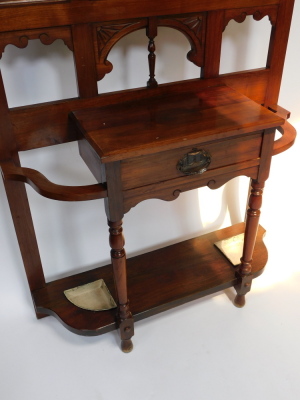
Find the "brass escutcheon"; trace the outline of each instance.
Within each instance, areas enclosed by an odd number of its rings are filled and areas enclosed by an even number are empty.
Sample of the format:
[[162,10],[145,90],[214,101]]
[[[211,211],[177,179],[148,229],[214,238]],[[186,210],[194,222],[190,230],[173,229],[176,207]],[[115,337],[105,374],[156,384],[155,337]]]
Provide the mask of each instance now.
[[211,156],[207,150],[193,148],[191,152],[187,153],[183,158],[178,161],[177,165],[177,169],[186,175],[192,175],[201,174],[205,172],[210,164],[211,160]]

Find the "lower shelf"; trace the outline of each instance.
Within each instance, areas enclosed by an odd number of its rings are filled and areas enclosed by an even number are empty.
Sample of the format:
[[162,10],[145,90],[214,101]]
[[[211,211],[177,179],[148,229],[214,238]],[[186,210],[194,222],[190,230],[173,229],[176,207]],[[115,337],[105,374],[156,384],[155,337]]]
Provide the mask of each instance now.
[[[233,226],[132,258],[127,260],[128,292],[130,307],[135,321],[148,317],[195,299],[223,290],[232,286],[236,283],[234,269],[231,264],[214,245],[215,242],[243,233],[245,224],[241,223]],[[37,312],[54,316],[68,329],[77,334],[88,336],[100,335],[109,331],[116,329],[115,316],[115,309],[100,312],[84,310],[70,303],[64,295],[64,291],[102,278],[105,282],[112,295],[116,300],[113,278],[112,269],[110,265],[48,283],[44,288],[37,290],[32,293]],[[253,258],[252,268],[254,277],[260,276],[267,262],[267,250],[263,242],[264,229],[259,227]]]

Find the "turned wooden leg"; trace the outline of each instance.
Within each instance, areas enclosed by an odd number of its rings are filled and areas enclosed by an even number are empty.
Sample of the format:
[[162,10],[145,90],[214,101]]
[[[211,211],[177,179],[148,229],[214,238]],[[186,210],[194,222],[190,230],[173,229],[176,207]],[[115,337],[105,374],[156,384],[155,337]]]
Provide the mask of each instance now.
[[262,198],[264,183],[262,184],[252,179],[251,186],[251,191],[249,199],[249,206],[247,211],[244,242],[243,253],[241,259],[241,263],[238,267],[236,274],[238,282],[235,286],[237,294],[233,303],[238,307],[243,307],[245,304],[245,295],[250,291],[252,282],[252,275],[251,271],[252,267],[252,259],[256,238],[259,222],[260,210],[262,203]]
[[124,238],[122,232],[122,220],[114,222],[108,221],[110,236],[109,240],[111,248],[111,259],[113,268],[114,276],[118,299],[118,305],[117,320],[120,331],[121,341],[121,348],[123,352],[130,352],[133,348],[131,338],[134,334],[134,327],[133,318],[129,308],[129,304],[127,294],[126,258],[126,254],[124,248]]

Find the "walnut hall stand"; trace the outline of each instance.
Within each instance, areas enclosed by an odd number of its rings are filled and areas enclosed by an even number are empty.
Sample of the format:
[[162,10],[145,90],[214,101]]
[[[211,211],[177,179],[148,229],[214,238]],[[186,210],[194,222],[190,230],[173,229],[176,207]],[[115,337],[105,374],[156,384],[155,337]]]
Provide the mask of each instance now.
[[[8,108],[4,87],[0,76],[0,163],[8,200],[36,312],[38,319],[52,314],[68,329],[75,333],[88,336],[97,335],[119,328],[122,351],[129,352],[132,348],[134,322],[197,298],[234,286],[237,293],[234,304],[243,307],[253,279],[261,274],[267,262],[267,251],[262,240],[265,230],[258,225],[264,185],[269,175],[272,156],[288,149],[295,141],[296,131],[287,121],[289,113],[277,104],[294,0],[190,0],[180,1],[154,0],[149,2],[118,0],[26,0],[0,1],[0,47],[2,52],[9,43],[21,48],[27,46],[29,40],[38,39],[46,46],[61,38],[73,53],[78,85],[78,98],[15,108]],[[241,174],[252,179],[246,222],[126,260],[122,230],[122,218],[139,202],[152,198],[175,200],[181,192],[205,186],[215,189]],[[31,185],[42,196],[61,201],[83,201],[104,198],[108,221],[111,252],[111,265],[46,283],[39,254],[24,183]],[[222,33],[231,19],[242,23],[248,15],[258,21],[267,16],[272,26],[266,68],[219,75]],[[98,95],[97,82],[113,69],[108,59],[110,51],[120,39],[142,28],[149,40],[149,76],[148,87]],[[98,182],[94,185],[75,187],[56,185],[37,171],[20,166],[18,152],[67,142],[78,140],[80,155]],[[191,46],[187,58],[199,67],[199,78],[161,85],[155,79],[155,39],[162,25],[185,34]],[[241,259],[235,263],[227,251],[234,243],[241,244]],[[276,128],[283,136],[278,140],[274,140]]]

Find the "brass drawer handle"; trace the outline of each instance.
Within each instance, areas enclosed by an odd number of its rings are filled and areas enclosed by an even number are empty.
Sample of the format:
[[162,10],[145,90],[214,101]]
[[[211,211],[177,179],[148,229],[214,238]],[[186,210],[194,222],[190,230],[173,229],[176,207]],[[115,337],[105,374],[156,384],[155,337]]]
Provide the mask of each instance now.
[[208,151],[200,149],[193,148],[191,152],[187,153],[183,158],[178,161],[177,165],[177,169],[186,175],[192,175],[201,174],[205,172],[210,164],[211,160],[211,157]]

